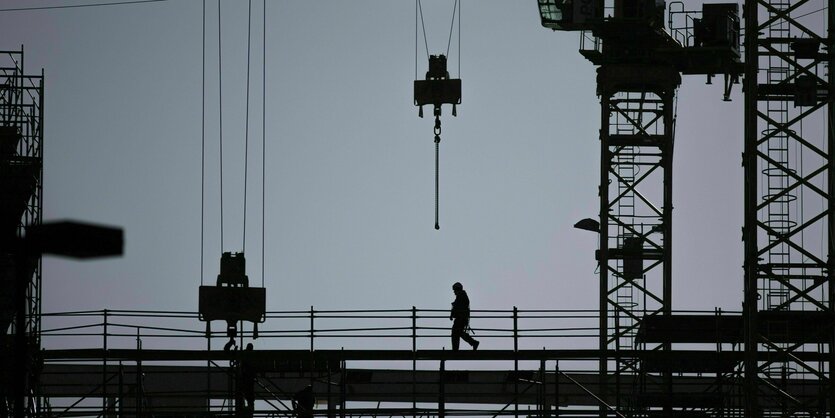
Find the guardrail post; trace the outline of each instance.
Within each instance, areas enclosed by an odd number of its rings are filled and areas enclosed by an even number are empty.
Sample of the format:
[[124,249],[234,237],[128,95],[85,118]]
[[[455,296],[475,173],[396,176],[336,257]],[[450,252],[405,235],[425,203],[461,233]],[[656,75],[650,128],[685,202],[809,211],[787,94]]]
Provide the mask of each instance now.
[[141,417],[142,415],[143,386],[142,381],[142,372],[141,349],[142,347],[139,326],[135,329],[137,333],[136,338],[137,359],[136,364],[135,399],[136,398],[135,402],[136,414],[137,418]]
[[555,391],[554,389],[555,408],[554,417],[558,418],[560,414],[560,388],[559,381],[560,373],[559,360],[556,360],[555,367]]
[[439,379],[439,390],[438,413],[438,418],[445,418],[445,360],[442,358],[440,362]]
[[124,394],[123,379],[123,367],[122,362],[120,359],[118,370],[118,417],[124,417],[123,398]]
[[314,346],[314,309],[311,304],[310,311],[310,331],[309,329],[310,337],[310,348],[309,346],[310,354],[309,360],[310,374],[310,380],[309,385],[315,390],[315,369]]
[[417,317],[416,308],[414,305],[412,308],[412,351],[416,353],[417,326]]
[[[310,351],[313,352],[314,350],[314,309],[312,305],[310,308],[310,328],[309,332],[310,338]],[[312,368],[312,363],[311,366]]]
[[[341,365],[340,394],[340,418],[345,418],[346,398],[346,388],[347,384],[346,379],[347,375],[346,366],[346,362],[343,354],[343,358],[341,361],[340,359]],[[344,347],[343,350],[344,353]]]
[[548,414],[547,391],[545,367],[545,360],[544,358],[540,360],[540,368],[539,372],[540,376],[539,399],[540,410],[539,417],[542,418],[546,418]]
[[416,417],[416,350],[417,328],[417,316],[416,307],[412,305],[412,351],[413,355],[412,366],[412,400],[413,398],[412,407],[412,415]]
[[519,418],[519,380],[518,355],[516,355],[518,352],[518,310],[515,305],[513,308],[513,340],[514,362],[514,417]]
[[104,308],[103,313],[103,352],[102,375],[102,417],[107,418],[107,400],[108,396],[107,387],[107,375],[108,345],[108,310]]

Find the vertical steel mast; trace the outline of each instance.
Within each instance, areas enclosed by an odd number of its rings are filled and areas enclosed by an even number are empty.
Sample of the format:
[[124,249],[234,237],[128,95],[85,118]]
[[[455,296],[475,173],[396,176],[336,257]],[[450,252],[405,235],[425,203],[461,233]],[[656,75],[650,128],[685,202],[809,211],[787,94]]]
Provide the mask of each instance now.
[[[687,12],[679,1],[665,28],[666,2],[651,0],[576,1],[538,0],[542,25],[553,30],[581,31],[581,54],[598,67],[597,93],[601,101],[601,146],[599,227],[600,247],[596,254],[600,269],[599,392],[602,399],[622,411],[662,410],[669,415],[676,406],[672,400],[671,374],[667,372],[646,377],[639,358],[630,358],[622,353],[638,350],[669,351],[670,341],[639,341],[639,332],[648,318],[670,317],[672,310],[672,170],[675,118],[675,94],[681,82],[681,74],[725,75],[725,99],[739,73],[738,7],[734,4],[708,4],[701,12]],[[685,23],[677,27],[673,22],[674,15]],[[601,407],[601,416],[608,413]]]
[[[745,147],[744,154],[745,190],[744,263],[745,279],[744,294],[746,415],[753,418],[766,415],[793,416],[830,416],[835,399],[830,375],[833,365],[833,321],[833,286],[835,194],[832,67],[833,61],[833,8],[830,0],[746,0],[745,5]],[[801,353],[827,353],[828,360],[803,361]],[[801,379],[819,381],[813,391],[791,383]]]
[[[639,64],[607,64],[598,70],[598,90],[601,100],[601,133],[600,224],[601,244],[598,258],[600,265],[601,291],[600,312],[601,318],[600,349],[608,351],[633,350],[637,348],[636,337],[644,317],[670,314],[671,288],[671,262],[672,166],[675,92],[682,78],[674,67]],[[640,371],[638,359],[616,356],[613,365],[615,392],[610,394],[618,408],[625,408],[628,402],[620,391],[621,387],[637,384],[634,380]],[[611,365],[602,360],[601,371]]]

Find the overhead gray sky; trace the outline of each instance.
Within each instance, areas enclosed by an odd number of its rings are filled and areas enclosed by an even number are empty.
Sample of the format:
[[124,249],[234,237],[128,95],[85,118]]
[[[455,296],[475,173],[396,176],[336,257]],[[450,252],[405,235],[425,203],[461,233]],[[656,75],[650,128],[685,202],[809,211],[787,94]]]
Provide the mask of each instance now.
[[[571,228],[581,218],[598,216],[599,102],[595,94],[595,68],[578,54],[577,33],[555,33],[540,26],[535,1],[463,0],[461,26],[461,75],[464,95],[457,118],[444,114],[441,150],[441,231],[433,230],[433,143],[431,118],[420,119],[411,101],[415,61],[415,13],[413,1],[371,0],[336,1],[268,0],[266,14],[266,222],[261,224],[261,1],[254,1],[246,248],[250,280],[261,283],[261,229],[265,229],[265,277],[269,309],[439,308],[448,307],[453,281],[464,282],[475,309],[544,308],[597,309],[596,235]],[[150,4],[0,13],[0,49],[26,48],[25,65],[31,71],[45,69],[45,219],[69,218],[122,226],[126,236],[125,257],[103,261],[78,262],[52,258],[44,260],[43,309],[49,311],[110,308],[196,310],[200,279],[201,233],[201,0],[174,0]],[[679,93],[674,170],[673,309],[740,309],[742,283],[742,99],[738,90],[729,104],[721,101],[721,82],[707,87],[702,77],[686,78]],[[224,185],[224,251],[241,251],[244,160],[247,2],[222,2]],[[221,251],[218,146],[217,9],[209,0],[207,16],[204,280],[213,284]],[[453,0],[423,0],[429,53],[445,51]],[[5,0],[2,7],[58,4],[50,1]],[[454,38],[451,71],[456,76],[458,52]],[[424,69],[426,57],[420,38],[419,65]]]

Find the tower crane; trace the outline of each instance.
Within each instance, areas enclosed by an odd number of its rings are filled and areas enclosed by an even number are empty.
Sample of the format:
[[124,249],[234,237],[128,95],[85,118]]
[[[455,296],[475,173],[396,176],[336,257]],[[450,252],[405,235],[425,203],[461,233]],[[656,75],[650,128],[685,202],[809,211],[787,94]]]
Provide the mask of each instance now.
[[[743,70],[740,53],[738,5],[732,3],[705,5],[700,13],[684,11],[683,3],[672,3],[670,9],[670,31],[664,30],[666,2],[655,0],[538,0],[541,25],[552,30],[581,32],[581,54],[597,67],[597,92],[601,103],[600,150],[599,224],[591,227],[601,235],[596,257],[600,267],[599,300],[599,351],[615,353],[614,360],[603,354],[599,362],[599,394],[620,410],[631,408],[663,408],[668,417],[674,408],[683,406],[672,391],[670,372],[660,376],[657,384],[644,379],[642,391],[646,395],[635,401],[623,391],[623,382],[640,375],[642,364],[640,359],[617,355],[619,351],[637,349],[641,343],[649,350],[670,351],[670,341],[639,341],[639,333],[647,319],[672,316],[672,172],[675,125],[675,99],[682,75],[724,76],[724,97],[726,101]],[[674,28],[672,18],[677,16],[692,24]]]
[[[733,366],[742,371],[744,405],[734,405],[748,416],[830,416],[835,400],[830,374],[835,364],[835,291],[833,287],[835,167],[832,154],[835,143],[835,92],[832,82],[835,13],[831,1],[745,0],[744,53],[740,48],[738,4],[704,4],[701,12],[686,11],[683,2],[669,3],[667,30],[662,21],[667,4],[657,0],[537,0],[542,25],[553,30],[581,32],[581,54],[598,67],[597,92],[601,99],[600,225],[576,225],[600,232],[600,246],[596,257],[600,265],[600,351],[614,354],[600,356],[600,395],[621,410],[663,409],[664,417],[679,409],[709,410],[722,405],[723,399],[686,397],[672,391],[670,373],[694,371],[676,367],[672,343],[744,343],[744,363]],[[672,314],[671,305],[671,178],[675,115],[673,105],[681,74],[724,75],[725,101],[743,74],[745,137],[743,159],[745,188],[744,259],[744,299],[742,316],[709,321]],[[622,393],[622,384],[640,375],[643,359],[621,357],[618,352],[639,346],[659,352],[669,366],[655,376],[656,388],[644,372],[637,399]],[[711,335],[693,335],[674,337],[676,328],[700,329]],[[654,184],[662,190],[659,206],[644,191]],[[822,122],[823,129],[804,133],[803,121]],[[814,389],[802,390],[791,382],[815,381]],[[821,235],[819,245],[803,240],[807,234]],[[809,361],[809,354],[819,355],[817,360]]]
[[[0,337],[0,415],[53,416],[49,397],[65,402],[63,414],[113,416],[222,416],[271,416],[294,413],[268,402],[291,398],[277,389],[308,385],[319,392],[319,416],[521,416],[592,416],[619,417],[831,417],[835,396],[830,377],[835,364],[835,289],[832,282],[835,260],[835,159],[835,89],[832,82],[835,13],[829,0],[745,0],[742,16],[746,30],[742,38],[739,6],[733,3],[705,4],[700,11],[685,10],[685,3],[654,0],[536,0],[543,27],[580,33],[580,53],[597,67],[597,93],[601,101],[600,217],[581,221],[574,227],[596,231],[601,237],[596,256],[600,266],[599,349],[519,349],[520,338],[550,336],[518,324],[523,310],[508,312],[513,328],[491,330],[512,332],[513,350],[491,349],[465,353],[438,350],[418,341],[433,340],[437,310],[356,311],[291,311],[274,317],[309,322],[309,328],[272,330],[290,338],[302,337],[310,349],[211,350],[212,329],[204,332],[210,349],[143,349],[137,322],[136,349],[108,345],[108,337],[134,337],[108,331],[108,310],[102,311],[101,336],[84,324],[84,334],[51,334],[102,337],[101,348],[30,350],[40,346],[40,271],[12,272],[19,250],[2,247],[0,277],[8,291],[12,275],[27,276],[27,286],[14,288],[30,306],[27,313],[6,304],[0,316],[7,329],[13,319],[17,340]],[[734,86],[743,82],[745,127],[743,163],[745,187],[743,314],[681,315],[672,310],[672,174],[677,92],[683,75],[722,76],[725,100],[729,100]],[[16,65],[3,74],[7,82],[0,84],[0,163],[11,175],[0,178],[6,237],[17,235],[27,221],[26,247],[47,235],[41,224],[41,162],[43,76],[28,76]],[[216,286],[201,286],[199,316],[173,314],[186,320],[225,320],[231,344],[241,321],[260,323],[266,318],[265,289],[249,285],[243,253],[223,253]],[[440,107],[461,104],[461,81],[448,76],[445,55],[430,56],[426,80],[415,81],[415,105],[433,105],[436,152],[440,134]],[[360,340],[383,335],[411,342],[411,349],[373,349]],[[328,328],[326,320],[370,319],[369,334],[358,334],[359,326]],[[359,362],[382,364],[394,361],[413,364],[411,369],[355,368]],[[512,370],[467,370],[480,362],[513,362]],[[329,349],[323,338],[349,340],[361,349]],[[245,382],[263,403],[257,408],[240,397]],[[379,328],[379,319],[405,320],[412,325]],[[229,360],[229,369],[197,363]],[[537,370],[520,369],[519,361],[540,363]],[[716,350],[680,350],[688,343]],[[538,310],[529,318],[554,320]],[[194,338],[193,329],[183,329],[181,337]],[[811,15],[825,18],[811,22],[803,19]],[[433,365],[418,369],[418,361]],[[163,314],[151,311],[152,321]],[[406,334],[371,334],[380,331]]]

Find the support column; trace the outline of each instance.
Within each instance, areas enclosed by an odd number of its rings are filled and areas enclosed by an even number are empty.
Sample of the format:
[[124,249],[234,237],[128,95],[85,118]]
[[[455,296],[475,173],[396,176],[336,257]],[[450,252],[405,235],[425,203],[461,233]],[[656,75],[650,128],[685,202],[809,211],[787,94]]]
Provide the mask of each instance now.
[[[743,230],[744,252],[744,298],[743,305],[745,346],[744,365],[744,390],[746,418],[759,417],[756,395],[757,363],[757,341],[756,337],[757,321],[757,225],[756,227],[757,215],[756,205],[758,201],[758,177],[756,148],[757,136],[757,81],[758,65],[757,44],[758,35],[756,30],[745,31],[744,117],[744,149],[743,158],[744,180],[744,223]],[[745,28],[754,28],[758,27],[757,0],[746,0],[744,10]]]
[[[671,311],[672,162],[674,137],[674,98],[681,79],[677,69],[667,66],[631,65],[604,65],[598,71],[598,93],[601,98],[600,248],[597,255],[600,267],[600,352],[637,349],[637,333],[645,316],[669,315]],[[609,374],[609,360],[605,354],[600,359],[600,396],[608,403],[614,405],[635,405],[635,402],[625,402],[626,393],[620,393],[621,387],[636,379],[641,371],[638,359],[615,355],[614,370]],[[617,382],[616,387],[611,388],[610,380]]]
[[[744,370],[746,417],[780,414],[786,416],[828,416],[835,401],[830,373],[835,363],[833,291],[835,196],[835,135],[832,130],[833,110],[833,24],[835,20],[830,0],[810,0],[800,3],[777,0],[745,0],[745,150],[743,157],[745,180],[744,271],[744,318],[745,340]],[[828,359],[821,361],[804,361],[802,353],[829,352]],[[802,380],[814,384],[818,390],[805,391],[789,383]],[[829,24],[810,25],[800,17]]]

